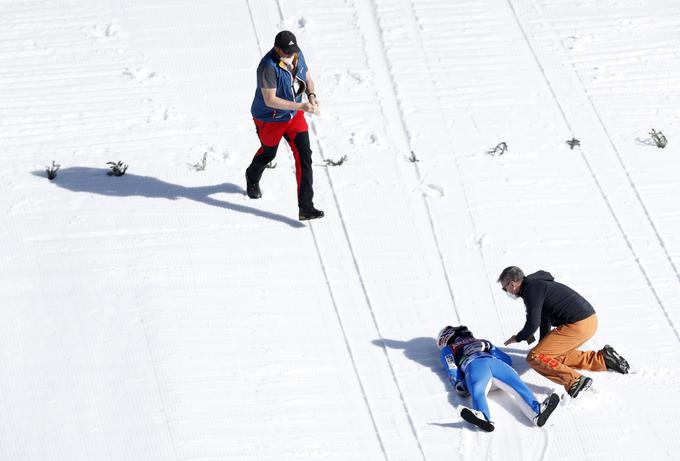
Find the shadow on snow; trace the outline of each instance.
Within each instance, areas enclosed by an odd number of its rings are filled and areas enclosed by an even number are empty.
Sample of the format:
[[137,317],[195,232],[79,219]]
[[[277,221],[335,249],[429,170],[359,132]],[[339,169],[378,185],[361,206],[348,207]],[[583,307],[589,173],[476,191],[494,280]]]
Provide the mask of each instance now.
[[[99,168],[81,167],[71,167],[59,171],[58,175],[52,182],[65,189],[75,192],[85,192],[114,197],[127,197],[136,196],[174,200],[184,198],[208,205],[243,213],[251,214],[260,217],[283,223],[296,228],[306,227],[297,220],[278,214],[243,205],[215,199],[210,196],[218,193],[245,194],[244,189],[234,184],[224,183],[211,186],[189,187],[168,183],[153,177],[128,174],[119,177],[111,178],[106,175],[109,170]],[[45,171],[34,171],[33,175],[44,177]]]
[[[448,392],[448,401],[453,407],[464,406],[471,406],[470,397],[463,398],[458,395],[449,383],[447,374],[443,369],[439,357],[440,353],[433,337],[420,337],[405,341],[386,339],[379,339],[371,341],[375,346],[398,350],[403,350],[404,356],[413,361],[428,368],[437,375]],[[529,427],[534,426],[521,411],[511,396],[504,392],[490,392],[488,398],[499,405],[506,411],[511,414],[522,424]],[[513,358],[513,367],[521,375],[530,369],[525,359],[527,351],[510,348],[501,349]],[[475,428],[464,421],[459,421],[450,423],[428,423],[436,426],[457,428],[462,427]],[[535,393],[548,394],[552,392],[551,388],[525,383]]]

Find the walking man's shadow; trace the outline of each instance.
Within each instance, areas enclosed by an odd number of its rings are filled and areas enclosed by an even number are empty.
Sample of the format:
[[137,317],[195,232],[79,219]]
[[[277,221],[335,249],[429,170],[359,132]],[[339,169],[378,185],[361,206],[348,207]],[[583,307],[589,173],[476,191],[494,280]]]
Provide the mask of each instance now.
[[[448,401],[455,409],[461,405],[470,406],[469,398],[463,398],[457,395],[449,382],[447,374],[444,370],[440,361],[440,353],[433,337],[420,337],[405,341],[386,339],[373,340],[372,343],[376,346],[402,350],[407,358],[428,368],[439,377],[448,392]],[[526,426],[531,426],[524,416],[520,414],[510,397],[501,392],[490,394],[489,398],[494,400],[510,413],[514,415],[518,421]],[[502,350],[512,356],[513,368],[521,375],[530,369],[525,359],[526,352],[518,349],[505,348]],[[462,421],[451,423],[429,423],[437,426],[458,428],[462,427],[471,428],[468,424]],[[548,388],[527,383],[528,387],[535,393],[548,393],[553,392]]]
[[[186,187],[165,182],[153,177],[128,174],[114,178],[106,178],[106,170],[100,168],[80,167],[71,167],[59,171],[58,175],[53,181],[58,186],[74,192],[86,192],[115,197],[124,197],[137,196],[175,200],[179,198],[185,198],[209,205],[242,213],[246,213],[283,223],[296,228],[306,227],[301,222],[282,215],[261,210],[252,207],[215,199],[210,196],[219,193],[231,193],[246,194],[242,187],[229,183],[224,183],[211,186],[193,187]],[[36,171],[32,173],[37,176],[44,176],[44,171]]]

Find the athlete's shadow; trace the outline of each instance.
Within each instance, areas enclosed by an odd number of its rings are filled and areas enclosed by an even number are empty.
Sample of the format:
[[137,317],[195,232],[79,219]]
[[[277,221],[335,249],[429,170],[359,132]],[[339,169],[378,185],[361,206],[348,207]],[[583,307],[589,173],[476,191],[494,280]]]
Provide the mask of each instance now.
[[[459,396],[449,382],[447,374],[444,370],[440,361],[440,353],[433,337],[420,337],[405,341],[386,339],[379,339],[371,342],[376,346],[402,350],[406,357],[428,368],[437,375],[448,392],[448,398],[449,404],[456,408],[462,405],[471,406],[470,398]],[[489,399],[499,404],[509,413],[515,416],[518,421],[526,426],[532,427],[531,423],[521,411],[510,395],[503,392],[493,392],[488,395]],[[513,366],[518,373],[522,374],[530,369],[525,359],[526,352],[518,349],[502,348],[503,351],[512,356]],[[552,393],[551,389],[526,383],[535,394],[540,393],[547,394]],[[444,427],[471,427],[467,423],[461,421],[453,423],[429,423]]]
[[[153,177],[128,174],[118,177],[106,177],[107,170],[99,168],[81,167],[71,167],[59,171],[58,175],[52,182],[61,187],[74,192],[86,192],[115,197],[126,197],[137,196],[175,200],[182,198],[193,200],[197,202],[242,213],[247,213],[286,224],[292,227],[300,228],[306,226],[298,221],[279,214],[269,212],[246,206],[212,198],[211,196],[219,193],[246,194],[242,187],[229,183],[224,183],[211,186],[189,187],[168,183]],[[33,175],[45,177],[45,171],[34,171]]]
[[[386,339],[380,339],[371,341],[375,346],[399,350],[403,350],[404,355],[409,359],[414,361],[419,364],[428,368],[439,377],[444,387],[448,392],[448,402],[452,407],[457,408],[461,405],[469,405],[468,399],[462,398],[453,390],[449,382],[447,374],[442,367],[439,357],[439,351],[436,345],[435,340],[431,337],[420,337],[405,341]],[[463,420],[452,423],[429,423],[432,425],[436,425],[444,427],[470,427]]]

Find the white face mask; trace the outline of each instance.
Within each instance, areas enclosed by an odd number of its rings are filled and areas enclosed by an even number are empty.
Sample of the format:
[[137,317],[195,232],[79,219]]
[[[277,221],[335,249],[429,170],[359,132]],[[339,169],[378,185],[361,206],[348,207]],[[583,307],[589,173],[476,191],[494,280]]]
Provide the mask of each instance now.
[[295,56],[293,55],[294,56],[286,57],[281,57],[280,60],[286,64],[288,66],[292,66],[293,64],[293,60]]
[[514,300],[518,299],[518,296],[515,294],[505,291],[506,295],[511,299]]

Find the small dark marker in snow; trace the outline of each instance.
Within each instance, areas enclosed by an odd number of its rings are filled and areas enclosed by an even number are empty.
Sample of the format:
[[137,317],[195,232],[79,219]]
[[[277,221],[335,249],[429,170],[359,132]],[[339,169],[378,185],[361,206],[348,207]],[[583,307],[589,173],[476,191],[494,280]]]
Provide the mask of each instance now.
[[128,167],[129,166],[125,164],[121,161],[116,162],[107,162],[107,165],[110,165],[111,171],[107,172],[107,175],[112,176],[123,176],[125,173]]
[[506,143],[504,142],[500,142],[500,143],[496,145],[496,147],[488,151],[487,152],[488,155],[496,156],[500,156],[507,152],[508,148]]
[[46,171],[48,179],[51,180],[55,179],[58,171],[61,165],[57,164],[53,161],[51,166],[46,167]]
[[343,164],[347,159],[347,155],[345,155],[336,161],[329,159],[324,160],[327,166],[339,166]]
[[570,147],[570,148],[572,151],[574,147],[579,146],[580,146],[580,142],[578,139],[574,138],[573,138],[570,140],[566,141],[566,142]]
[[653,128],[652,131],[649,133],[658,148],[665,148],[667,144],[667,139],[660,130],[658,133]]

